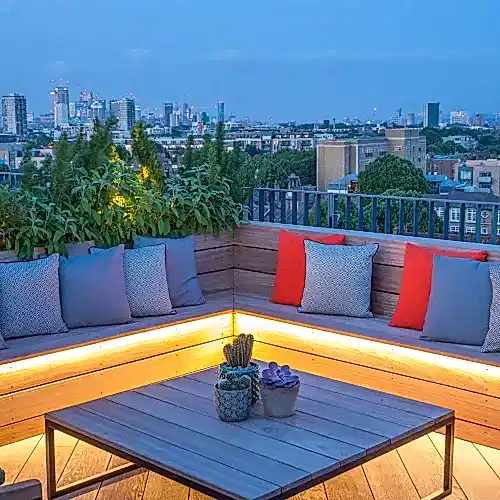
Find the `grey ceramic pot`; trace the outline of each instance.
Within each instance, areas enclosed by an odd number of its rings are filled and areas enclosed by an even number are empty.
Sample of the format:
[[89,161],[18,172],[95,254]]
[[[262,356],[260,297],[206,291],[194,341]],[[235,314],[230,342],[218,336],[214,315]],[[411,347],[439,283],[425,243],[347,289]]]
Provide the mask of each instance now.
[[263,405],[264,412],[266,416],[280,418],[284,418],[292,416],[296,410],[297,399],[300,386],[300,382],[293,387],[287,388],[280,388],[270,389],[263,386],[260,387],[260,393]]
[[222,421],[229,422],[239,422],[247,419],[250,413],[252,404],[252,390],[251,386],[244,389],[234,390],[221,390],[216,383],[214,394],[214,398],[217,414]]

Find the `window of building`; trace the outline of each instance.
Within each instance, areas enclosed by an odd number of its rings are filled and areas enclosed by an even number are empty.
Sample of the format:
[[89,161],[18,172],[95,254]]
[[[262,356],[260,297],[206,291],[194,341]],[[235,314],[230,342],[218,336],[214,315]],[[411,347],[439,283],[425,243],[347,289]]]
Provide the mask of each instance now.
[[[460,209],[455,207],[451,208],[450,209],[450,222],[460,222]],[[443,211],[444,213],[444,208]]]
[[397,145],[396,147],[395,145],[393,150],[396,152],[400,152],[402,151],[402,147],[401,145]]
[[500,235],[500,228],[497,228],[497,235]]
[[[444,217],[444,208],[442,207],[440,207],[436,209],[436,212],[439,217],[442,218]],[[500,211],[499,213],[499,221],[500,219]]]
[[457,225],[450,225],[449,227],[449,231],[454,233],[458,233],[459,231],[459,226]]
[[470,234],[475,234],[475,227],[469,226],[471,227],[466,227],[465,229],[465,233]]
[[488,235],[488,228],[486,227],[481,227],[481,235]]
[[476,210],[471,208],[467,208],[466,211],[466,221],[470,223],[475,223],[476,221]]

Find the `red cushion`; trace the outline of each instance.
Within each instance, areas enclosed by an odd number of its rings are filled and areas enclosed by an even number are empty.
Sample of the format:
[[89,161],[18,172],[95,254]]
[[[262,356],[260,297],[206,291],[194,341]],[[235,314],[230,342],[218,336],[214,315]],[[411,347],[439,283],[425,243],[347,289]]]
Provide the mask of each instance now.
[[433,261],[433,256],[437,255],[460,258],[473,259],[479,261],[485,261],[487,257],[487,251],[464,252],[456,251],[448,251],[435,248],[418,246],[408,243],[405,250],[404,266],[398,303],[389,326],[419,330],[423,330],[431,289]]
[[301,234],[287,231],[281,231],[279,235],[278,258],[274,288],[271,302],[288,305],[300,306],[304,289],[306,270],[306,259],[304,243],[306,239],[325,244],[334,244],[343,245],[345,241],[345,235],[339,235],[315,236]]

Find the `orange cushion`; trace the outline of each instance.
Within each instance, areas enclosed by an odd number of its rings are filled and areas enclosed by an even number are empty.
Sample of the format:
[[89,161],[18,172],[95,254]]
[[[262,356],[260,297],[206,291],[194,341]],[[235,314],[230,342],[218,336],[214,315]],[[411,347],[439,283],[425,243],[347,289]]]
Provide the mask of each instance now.
[[343,245],[345,241],[345,235],[312,236],[286,231],[280,231],[278,249],[278,260],[273,295],[270,302],[288,305],[300,306],[304,289],[306,270],[306,259],[304,243],[306,239],[325,244],[336,244]]
[[405,250],[404,266],[398,303],[395,312],[389,326],[423,330],[431,289],[433,262],[433,256],[436,255],[485,261],[487,257],[487,251],[464,252],[456,251],[448,251],[435,248],[418,246],[408,243]]

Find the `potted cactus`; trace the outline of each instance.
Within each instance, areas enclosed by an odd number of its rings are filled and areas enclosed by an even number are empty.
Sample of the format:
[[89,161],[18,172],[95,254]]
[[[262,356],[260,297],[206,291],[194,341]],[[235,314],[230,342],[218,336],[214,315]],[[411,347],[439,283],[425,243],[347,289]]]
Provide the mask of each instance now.
[[292,373],[288,365],[279,366],[276,362],[270,362],[268,368],[262,371],[262,376],[260,380],[260,392],[265,415],[272,417],[282,418],[292,416],[295,412],[297,399],[300,386],[299,376]]
[[224,346],[223,350],[226,361],[219,366],[219,376],[223,377],[230,372],[236,373],[239,375],[246,375],[250,377],[252,381],[252,405],[258,401],[259,397],[259,367],[257,363],[251,362],[253,347],[253,343],[254,339],[252,335],[240,334],[232,343]]
[[4,470],[0,469],[0,485],[2,485],[5,481],[5,474]]
[[242,375],[232,372],[228,372],[222,379],[221,377],[215,386],[214,398],[217,414],[222,421],[229,422],[239,422],[247,419],[250,413],[252,403],[251,402],[252,385],[251,378],[246,375]]

